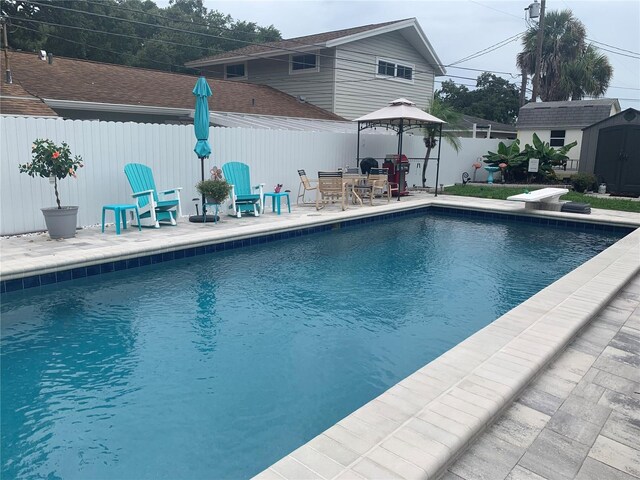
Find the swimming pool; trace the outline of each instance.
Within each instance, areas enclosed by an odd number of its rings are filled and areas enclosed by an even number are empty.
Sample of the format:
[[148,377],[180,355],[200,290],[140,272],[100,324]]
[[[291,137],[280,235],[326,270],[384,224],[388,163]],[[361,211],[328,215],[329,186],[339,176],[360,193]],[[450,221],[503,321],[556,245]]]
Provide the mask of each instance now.
[[2,306],[2,428],[3,476],[27,478],[51,475],[66,478],[239,478],[255,474],[452,346],[618,239],[619,235],[540,227],[524,224],[426,215],[330,232],[228,252],[182,260],[6,296]]

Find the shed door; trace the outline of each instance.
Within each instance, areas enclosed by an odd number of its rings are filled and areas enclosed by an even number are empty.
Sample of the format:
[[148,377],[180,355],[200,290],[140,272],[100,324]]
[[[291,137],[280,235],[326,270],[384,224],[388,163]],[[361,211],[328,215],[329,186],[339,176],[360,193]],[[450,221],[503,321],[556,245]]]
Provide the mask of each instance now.
[[625,126],[613,126],[615,127],[604,128],[600,130],[598,138],[598,144],[596,156],[594,172],[600,182],[606,183],[608,192],[613,193],[620,193],[621,183],[621,158],[624,154],[624,148],[626,132]]
[[620,193],[635,196],[640,195],[640,125],[629,125],[624,127],[626,131],[626,136],[624,146],[623,157],[620,159],[621,163],[621,172],[619,181],[620,187]]

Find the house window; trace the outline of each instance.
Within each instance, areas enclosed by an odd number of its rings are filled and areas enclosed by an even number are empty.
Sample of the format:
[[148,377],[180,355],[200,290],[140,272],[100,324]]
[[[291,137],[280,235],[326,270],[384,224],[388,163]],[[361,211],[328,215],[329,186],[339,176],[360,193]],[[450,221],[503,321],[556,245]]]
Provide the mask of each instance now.
[[313,70],[317,72],[318,68],[317,54],[305,54],[303,55],[291,55],[290,67],[290,71],[293,72],[309,71]]
[[561,147],[565,145],[565,137],[566,131],[564,130],[551,130],[550,141],[550,146],[553,147]]
[[414,67],[410,65],[406,65],[397,63],[389,60],[383,60],[379,59],[377,63],[377,74],[381,76],[390,77],[403,80],[413,81],[413,73]]
[[242,78],[246,77],[246,66],[244,62],[240,64],[225,65],[225,78],[229,79],[232,78]]

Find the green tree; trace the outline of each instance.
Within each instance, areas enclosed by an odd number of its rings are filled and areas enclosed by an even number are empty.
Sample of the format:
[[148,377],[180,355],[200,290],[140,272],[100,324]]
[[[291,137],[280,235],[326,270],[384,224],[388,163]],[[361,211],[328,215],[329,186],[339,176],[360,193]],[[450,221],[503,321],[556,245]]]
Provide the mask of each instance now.
[[519,108],[519,92],[517,86],[502,78],[488,72],[485,72],[478,76],[475,90],[470,90],[464,85],[459,86],[450,80],[443,82],[440,90],[436,91],[436,98],[461,113],[479,117],[491,121],[509,124],[514,124]]
[[43,49],[60,56],[174,71],[193,71],[183,66],[185,62],[245,46],[249,43],[259,43],[281,39],[280,32],[272,26],[262,27],[252,22],[234,21],[232,17],[215,10],[208,11],[202,0],[171,0],[166,8],[161,8],[150,0],[26,0],[4,0],[0,3],[3,14],[7,15],[11,23],[11,31],[9,42],[12,48],[30,51]]
[[[585,96],[601,96],[605,93],[613,74],[613,70],[606,56],[598,52],[596,48],[586,42],[586,30],[584,24],[574,16],[570,9],[561,11],[549,11],[545,16],[540,78],[540,98],[544,101],[580,100]],[[536,68],[536,42],[539,29],[537,23],[527,31],[523,38],[523,50],[517,55],[517,66],[527,73],[534,76]]]
[[[454,130],[458,131],[462,130],[461,123],[462,115],[444,103],[438,98],[434,98],[428,111],[432,115],[446,122],[451,130],[442,129],[442,139],[446,140],[454,149],[457,153],[461,148],[461,143],[456,132],[450,131]],[[425,157],[422,168],[422,188],[426,187],[426,173],[428,164],[432,150],[437,146],[438,139],[440,131],[440,124],[435,124],[427,127],[423,130],[423,139],[426,149]]]

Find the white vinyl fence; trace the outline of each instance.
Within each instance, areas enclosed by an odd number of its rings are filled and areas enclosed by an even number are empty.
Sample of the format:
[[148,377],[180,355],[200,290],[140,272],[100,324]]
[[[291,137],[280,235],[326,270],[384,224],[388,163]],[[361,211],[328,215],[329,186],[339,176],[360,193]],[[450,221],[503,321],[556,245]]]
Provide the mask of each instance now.
[[[195,214],[195,203],[191,200],[198,196],[195,185],[201,177],[200,162],[193,151],[195,140],[192,126],[47,119],[24,117],[0,117],[0,236],[45,230],[44,219],[39,209],[56,205],[53,188],[47,179],[35,178],[19,173],[18,164],[28,162],[31,157],[31,144],[37,138],[48,138],[57,143],[67,141],[73,154],[82,156],[86,167],[79,170],[77,179],[67,178],[58,183],[62,205],[79,205],[78,226],[100,224],[102,206],[111,203],[133,203],[129,185],[123,172],[125,164],[133,162],[146,164],[152,168],[158,190],[182,187],[183,215]],[[270,192],[278,182],[292,191],[293,202],[299,185],[298,169],[304,168],[312,178],[318,170],[330,170],[347,165],[355,166],[357,134],[343,133],[249,129],[213,128],[209,131],[213,153],[205,163],[205,177],[209,178],[210,167],[232,161],[246,162],[251,168],[252,183],[266,183],[265,190]],[[439,183],[447,185],[459,182],[463,171],[472,171],[471,164],[488,150],[495,150],[498,140],[462,139],[463,148],[458,156],[446,142],[442,147]],[[362,134],[360,156],[378,157],[397,152],[397,137],[393,135]],[[424,158],[425,150],[421,137],[407,135],[404,140],[404,153],[409,157]],[[414,159],[407,183],[420,185],[420,173]],[[432,159],[428,168],[428,185],[434,185],[436,162]]]

